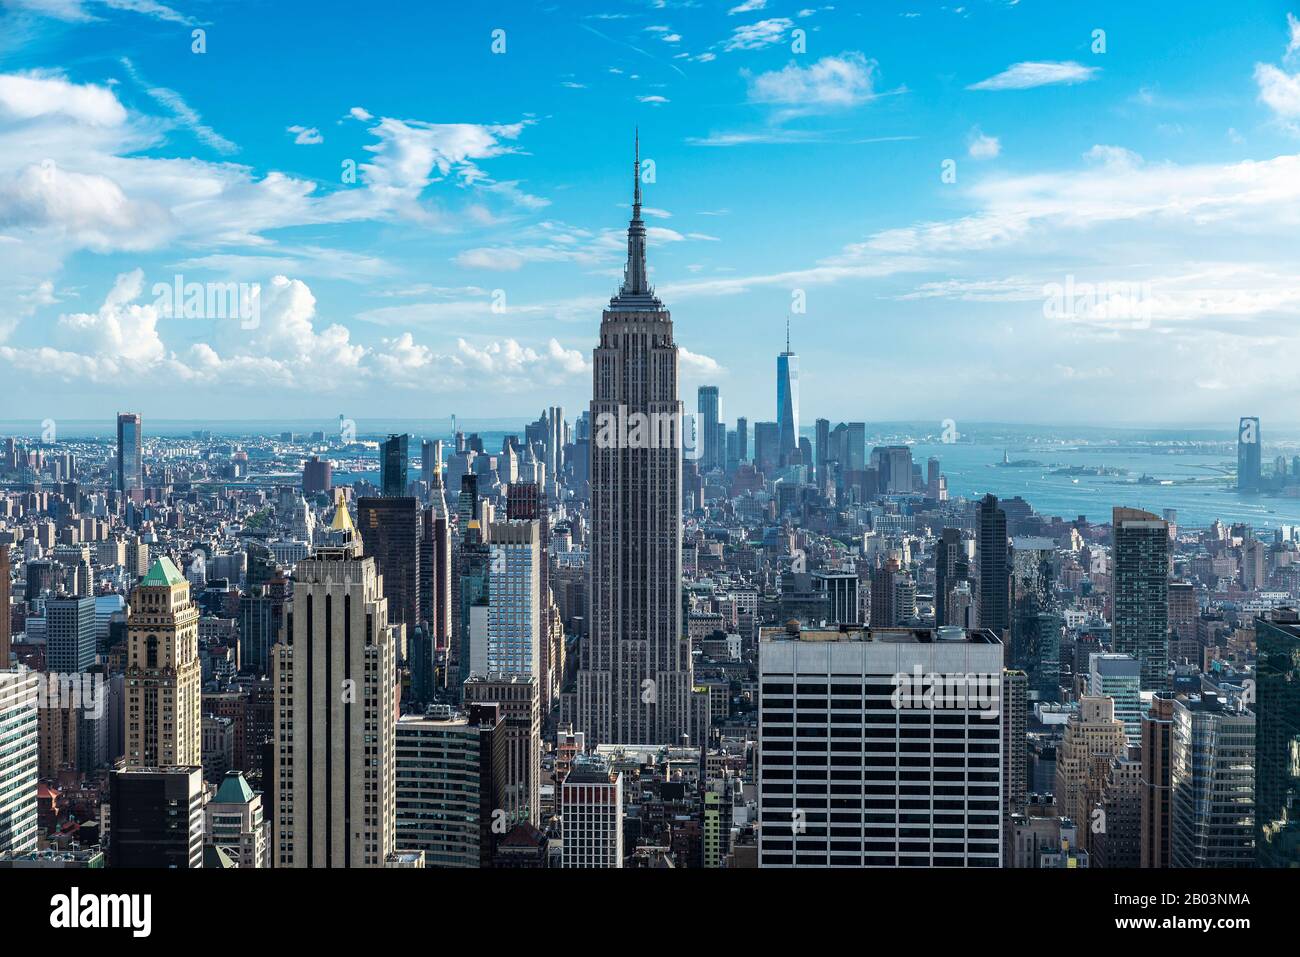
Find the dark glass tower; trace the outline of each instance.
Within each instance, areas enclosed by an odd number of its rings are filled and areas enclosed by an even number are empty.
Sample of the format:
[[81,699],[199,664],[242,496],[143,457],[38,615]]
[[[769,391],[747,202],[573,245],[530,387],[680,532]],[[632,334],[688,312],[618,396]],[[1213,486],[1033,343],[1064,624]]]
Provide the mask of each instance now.
[[978,510],[976,563],[978,567],[979,593],[978,619],[979,627],[993,630],[1005,643],[1010,626],[1010,577],[1006,515],[995,496],[988,494],[979,503]]
[[142,416],[137,413],[120,413],[117,418],[117,446],[118,450],[117,473],[117,487],[119,491],[124,492],[143,488],[142,459]]
[[381,494],[385,497],[405,497],[408,483],[409,441],[410,436],[406,434],[391,434],[387,440],[382,443],[380,451],[380,480]]
[[[682,407],[678,394],[678,356],[670,314],[647,281],[646,228],[641,216],[639,142],[634,167],[633,211],[628,229],[627,260],[623,284],[602,314],[599,343],[594,351],[591,414],[595,437],[591,458],[591,636],[583,645],[577,682],[576,727],[586,733],[588,743],[676,744],[690,733],[691,655],[681,627]],[[660,424],[651,430],[668,441],[635,441],[636,432],[610,427],[623,416]]]
[[1274,609],[1270,619],[1256,618],[1255,625],[1258,653],[1257,670],[1255,744],[1255,840],[1258,867],[1300,867],[1300,769],[1295,756],[1300,753],[1300,615],[1292,608]]

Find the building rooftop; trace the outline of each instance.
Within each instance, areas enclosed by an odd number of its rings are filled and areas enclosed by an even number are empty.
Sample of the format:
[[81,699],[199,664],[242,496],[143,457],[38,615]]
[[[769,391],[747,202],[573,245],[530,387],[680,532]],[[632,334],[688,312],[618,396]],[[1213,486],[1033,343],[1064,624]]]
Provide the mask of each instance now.
[[155,560],[145,576],[140,581],[140,586],[172,586],[188,582],[172,561],[167,556],[161,556]]
[[805,627],[793,621],[783,625],[760,628],[760,642],[800,641],[805,642],[855,642],[929,644],[963,643],[974,644],[1001,644],[995,633],[987,629],[964,629],[957,626],[945,626],[937,628],[919,627],[866,627],[858,625],[824,626]]

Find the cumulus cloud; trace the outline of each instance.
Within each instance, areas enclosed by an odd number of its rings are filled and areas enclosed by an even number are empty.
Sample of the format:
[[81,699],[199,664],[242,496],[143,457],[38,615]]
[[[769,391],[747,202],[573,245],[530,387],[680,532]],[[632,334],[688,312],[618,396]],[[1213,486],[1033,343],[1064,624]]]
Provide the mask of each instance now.
[[1001,153],[1001,144],[999,138],[986,135],[976,127],[972,132],[968,150],[969,155],[975,159],[988,159],[995,158]]
[[295,134],[294,141],[296,145],[317,145],[324,142],[323,137],[318,128],[310,128],[299,125],[292,125],[287,128],[286,132]]
[[805,68],[793,62],[780,70],[762,73],[752,77],[749,82],[749,97],[752,102],[777,105],[785,108],[785,112],[792,114],[829,109],[849,108],[863,103],[873,95],[873,75],[877,65],[858,51],[823,58]]
[[794,24],[789,18],[770,18],[752,24],[736,27],[724,45],[725,52],[761,49],[781,41],[786,33]]

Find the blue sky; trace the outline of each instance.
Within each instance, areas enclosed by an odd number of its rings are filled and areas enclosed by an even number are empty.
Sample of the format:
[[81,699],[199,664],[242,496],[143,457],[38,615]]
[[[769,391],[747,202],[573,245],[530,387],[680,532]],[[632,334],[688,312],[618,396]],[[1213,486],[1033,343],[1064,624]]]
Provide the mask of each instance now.
[[[633,127],[655,172],[645,188],[652,277],[674,316],[687,405],[702,382],[720,386],[724,416],[775,417],[775,361],[788,315],[802,366],[802,417],[1115,424],[1231,423],[1242,413],[1295,423],[1300,194],[1300,28],[1286,3],[1066,4],[1044,0],[808,5],[756,0],[579,4],[237,3],[137,0],[0,0],[0,405],[0,418],[89,417],[131,407],[155,418],[512,416],[586,405],[601,305],[618,283],[630,194]],[[160,316],[153,287],[181,274],[187,282],[251,282],[262,288],[258,324]],[[1064,310],[1051,292],[1074,290]]]

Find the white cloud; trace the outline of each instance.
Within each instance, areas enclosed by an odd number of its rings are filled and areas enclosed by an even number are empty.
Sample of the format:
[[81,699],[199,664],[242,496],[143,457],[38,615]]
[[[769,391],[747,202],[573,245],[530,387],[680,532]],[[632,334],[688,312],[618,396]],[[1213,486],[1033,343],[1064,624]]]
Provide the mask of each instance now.
[[127,120],[127,113],[109,89],[88,84],[74,84],[58,74],[32,72],[0,75],[0,119],[17,120],[29,120],[56,115],[81,123],[102,127],[120,126]]
[[986,135],[977,129],[973,130],[968,149],[969,156],[975,159],[988,159],[995,158],[1001,153],[1001,146],[999,138]]
[[317,128],[309,128],[298,125],[294,125],[287,128],[286,132],[296,134],[294,141],[296,145],[317,145],[324,142],[323,137]]
[[766,0],[745,0],[742,3],[728,10],[728,15],[733,15],[763,10],[766,6]]
[[789,114],[853,107],[867,101],[873,94],[873,76],[876,64],[857,51],[823,58],[805,68],[793,62],[780,70],[763,73],[751,78],[749,84],[749,99],[753,102],[784,106]]
[[660,95],[641,95],[637,97],[639,102],[657,105],[664,104],[670,102],[667,98]]
[[1081,65],[1073,61],[1027,61],[1014,64],[1003,72],[968,86],[969,90],[1016,90],[1056,84],[1073,84],[1092,80],[1100,68]]
[[741,50],[754,50],[763,48],[779,42],[783,39],[785,32],[793,26],[793,21],[787,18],[771,18],[735,28],[723,47],[726,52]]

